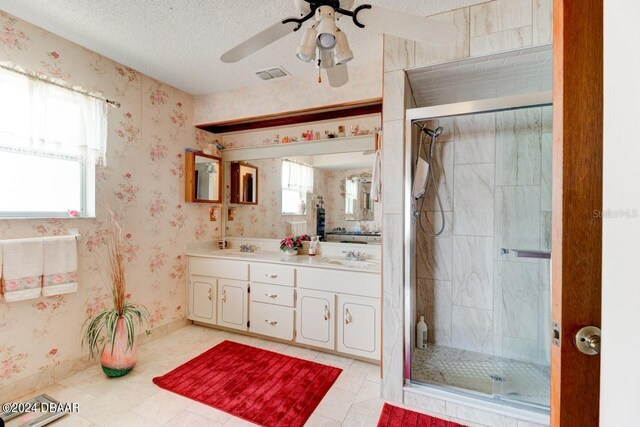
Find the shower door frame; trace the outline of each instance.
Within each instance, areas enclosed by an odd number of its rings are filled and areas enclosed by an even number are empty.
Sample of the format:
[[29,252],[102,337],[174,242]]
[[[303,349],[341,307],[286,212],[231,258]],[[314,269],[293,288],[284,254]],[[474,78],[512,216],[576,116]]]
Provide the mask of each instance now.
[[[416,239],[412,219],[413,214],[412,179],[415,160],[413,146],[413,123],[428,120],[446,117],[450,117],[547,106],[553,105],[553,91],[547,91],[539,92],[455,103],[433,106],[407,109],[405,117],[405,151],[404,168],[405,172],[404,193],[404,315],[405,332],[404,341],[404,384],[431,388],[429,384],[419,383],[421,384],[411,383],[411,360],[413,341],[413,333],[416,321],[414,313],[415,301],[411,294],[415,292],[416,280],[416,265],[415,261],[416,249]],[[450,391],[457,393],[454,389]]]

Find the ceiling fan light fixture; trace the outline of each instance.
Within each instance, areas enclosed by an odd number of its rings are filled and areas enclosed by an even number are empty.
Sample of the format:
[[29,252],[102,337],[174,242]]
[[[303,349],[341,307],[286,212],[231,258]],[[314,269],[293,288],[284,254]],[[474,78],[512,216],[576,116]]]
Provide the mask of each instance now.
[[346,34],[337,28],[336,35],[335,60],[336,64],[340,65],[345,64],[353,59],[354,57],[349,45]]
[[312,26],[305,31],[302,38],[301,42],[296,51],[297,58],[304,62],[311,62],[315,60],[316,54],[316,44],[317,32],[315,26]]
[[330,50],[334,48],[336,44],[336,30],[337,30],[335,21],[333,8],[326,6],[321,6],[317,11],[317,18],[318,24],[317,32],[318,34],[316,40],[318,48],[322,50]]
[[323,49],[319,49],[319,60],[320,68],[323,69],[333,68],[335,64],[334,59],[333,51],[331,50]]

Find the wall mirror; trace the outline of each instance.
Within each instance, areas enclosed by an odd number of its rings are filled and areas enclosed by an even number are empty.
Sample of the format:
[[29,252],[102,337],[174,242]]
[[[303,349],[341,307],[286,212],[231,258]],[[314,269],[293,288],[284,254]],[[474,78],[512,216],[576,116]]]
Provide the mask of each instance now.
[[201,203],[222,203],[222,159],[218,157],[198,152],[191,151],[186,153],[185,168],[185,199],[188,202]]
[[257,167],[244,162],[232,162],[230,166],[230,203],[239,204],[258,205],[258,169]]
[[[380,243],[381,209],[376,209],[375,202],[370,198],[372,168],[375,155],[375,140],[372,136],[357,138],[353,141],[339,140],[308,144],[285,144],[248,148],[235,148],[223,150],[226,188],[225,202],[235,204],[234,180],[240,182],[233,170],[241,164],[250,165],[258,172],[260,193],[254,206],[238,206],[231,221],[226,222],[226,236],[244,236],[260,238],[281,238],[287,235],[307,234],[320,236],[321,240],[363,243]],[[353,195],[346,196],[347,180],[355,186]],[[349,197],[350,205],[349,209],[345,198]]]
[[371,196],[371,178],[369,173],[362,173],[361,176],[350,176],[344,180],[344,199],[345,205],[344,209],[346,221],[372,221],[374,218],[374,205]]

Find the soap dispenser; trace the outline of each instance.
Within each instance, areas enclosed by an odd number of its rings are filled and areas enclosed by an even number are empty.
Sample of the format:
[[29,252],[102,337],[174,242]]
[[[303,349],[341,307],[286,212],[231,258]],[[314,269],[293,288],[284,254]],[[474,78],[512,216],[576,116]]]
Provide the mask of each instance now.
[[310,256],[314,256],[317,254],[319,238],[318,236],[313,236],[310,241],[308,255]]

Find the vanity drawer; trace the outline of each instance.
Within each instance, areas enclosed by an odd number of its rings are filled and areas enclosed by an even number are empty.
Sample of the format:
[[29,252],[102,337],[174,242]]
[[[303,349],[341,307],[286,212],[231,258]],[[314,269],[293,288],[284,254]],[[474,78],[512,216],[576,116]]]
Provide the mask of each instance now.
[[250,309],[250,331],[255,333],[285,340],[293,340],[294,322],[294,308],[276,306],[271,304],[267,304],[256,302],[252,302]]
[[289,266],[283,265],[264,263],[250,263],[251,279],[252,282],[290,286],[294,286],[295,269]]
[[248,263],[240,261],[215,259],[211,258],[207,258],[189,257],[189,273],[192,275],[196,275],[229,279],[247,281],[249,272]]
[[251,301],[279,305],[284,306],[293,307],[294,303],[294,289],[288,286],[274,285],[252,282],[251,287]]

